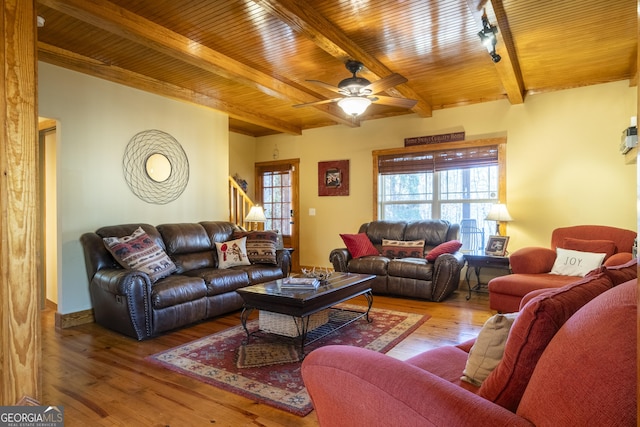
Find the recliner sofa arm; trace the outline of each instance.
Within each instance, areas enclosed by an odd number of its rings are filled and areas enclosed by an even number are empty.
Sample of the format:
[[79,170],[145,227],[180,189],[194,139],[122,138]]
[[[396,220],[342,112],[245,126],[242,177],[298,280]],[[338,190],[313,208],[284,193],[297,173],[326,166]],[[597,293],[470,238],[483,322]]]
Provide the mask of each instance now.
[[416,426],[531,426],[531,423],[506,409],[418,367],[371,350],[348,346],[325,346],[312,351],[304,360],[302,366],[302,375],[315,409],[320,426],[337,427]]
[[288,277],[291,270],[292,261],[291,260],[291,252],[286,249],[276,249],[276,263],[280,268],[284,277]]
[[457,252],[453,254],[443,254],[438,256],[434,262],[433,279],[433,301],[439,302],[445,299],[459,287],[460,277],[460,273],[465,263],[463,252]]
[[333,264],[334,271],[339,272],[347,272],[347,267],[348,263],[351,258],[351,254],[349,252],[346,248],[338,248],[331,251],[329,258],[329,261]]
[[556,252],[552,249],[540,247],[526,247],[515,251],[509,257],[512,272],[515,274],[533,274],[550,273],[556,258]]
[[147,274],[136,270],[117,268],[106,268],[97,271],[90,283],[90,296],[96,322],[104,326],[140,340],[150,337],[152,333],[151,296],[151,283]]

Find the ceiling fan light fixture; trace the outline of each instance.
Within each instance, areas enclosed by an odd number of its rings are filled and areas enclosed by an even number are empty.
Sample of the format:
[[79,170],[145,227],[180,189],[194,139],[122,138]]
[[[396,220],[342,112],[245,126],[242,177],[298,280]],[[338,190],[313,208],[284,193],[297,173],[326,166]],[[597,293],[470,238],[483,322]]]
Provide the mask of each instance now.
[[354,97],[346,97],[338,101],[338,106],[348,115],[353,116],[357,116],[365,112],[366,110],[372,102],[369,98],[356,96]]

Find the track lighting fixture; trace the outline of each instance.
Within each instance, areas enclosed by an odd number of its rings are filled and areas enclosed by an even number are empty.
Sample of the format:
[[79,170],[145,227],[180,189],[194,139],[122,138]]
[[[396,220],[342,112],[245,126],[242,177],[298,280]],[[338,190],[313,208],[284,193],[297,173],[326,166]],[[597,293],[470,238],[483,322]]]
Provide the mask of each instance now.
[[494,63],[501,61],[501,56],[497,54],[495,49],[497,41],[496,34],[498,32],[498,28],[494,25],[490,24],[487,17],[485,12],[482,17],[483,28],[478,34],[482,43],[487,49]]

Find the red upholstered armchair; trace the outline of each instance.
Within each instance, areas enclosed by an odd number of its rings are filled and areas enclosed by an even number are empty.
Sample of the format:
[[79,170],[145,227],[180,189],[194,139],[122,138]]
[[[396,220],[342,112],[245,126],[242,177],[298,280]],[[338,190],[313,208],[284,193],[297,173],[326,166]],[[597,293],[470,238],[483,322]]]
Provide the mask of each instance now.
[[[457,345],[431,349],[404,361],[371,350],[348,346],[325,346],[312,351],[302,363],[302,376],[315,408],[320,426],[334,427],[441,426],[627,426],[636,425],[637,378],[636,374],[637,352],[636,318],[637,310],[637,279],[626,280],[637,275],[636,266],[629,262],[625,267],[612,267],[561,288],[549,290],[531,299],[517,316],[508,333],[502,357],[497,366],[478,387],[461,380],[467,361],[480,338]],[[482,360],[487,352],[478,349],[477,355]],[[486,343],[500,341],[494,334]]]
[[489,290],[490,308],[505,313],[518,311],[522,298],[530,292],[539,289],[561,287],[576,280],[579,276],[551,274],[552,268],[556,259],[556,249],[560,248],[585,252],[592,252],[605,253],[604,265],[610,266],[623,264],[632,259],[632,249],[637,233],[633,231],[609,226],[589,225],[574,226],[558,228],[552,232],[550,248],[536,247],[528,247],[520,249],[510,255],[511,270],[513,274],[498,277],[490,280],[488,286]]

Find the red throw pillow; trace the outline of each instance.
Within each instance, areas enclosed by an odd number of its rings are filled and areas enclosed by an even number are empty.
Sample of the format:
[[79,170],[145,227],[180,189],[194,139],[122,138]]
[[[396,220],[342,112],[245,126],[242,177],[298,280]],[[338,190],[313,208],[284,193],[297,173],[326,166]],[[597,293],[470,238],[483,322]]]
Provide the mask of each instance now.
[[440,255],[448,253],[452,254],[458,251],[462,247],[462,243],[457,240],[452,240],[443,243],[437,246],[428,252],[425,258],[428,261],[434,261]]
[[600,294],[612,288],[613,284],[604,272],[555,289],[550,290],[534,298],[524,306],[511,328],[502,359],[498,365],[484,381],[478,392],[479,395],[515,413],[538,361],[550,341],[563,324],[584,305]]
[[361,233],[357,234],[339,234],[348,250],[353,258],[357,258],[372,255],[379,255],[378,251],[371,242],[368,237],[365,233]]
[[605,260],[615,253],[616,247],[615,241],[607,240],[587,240],[565,237],[561,248],[570,250],[574,250],[583,252],[600,253],[605,253]]

